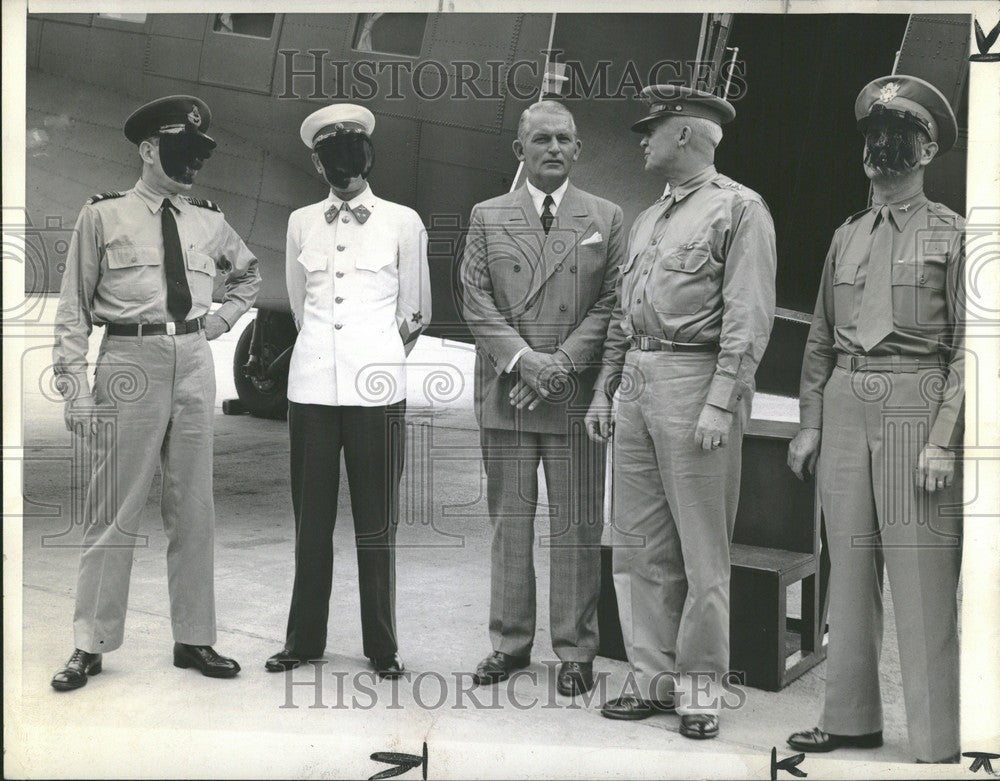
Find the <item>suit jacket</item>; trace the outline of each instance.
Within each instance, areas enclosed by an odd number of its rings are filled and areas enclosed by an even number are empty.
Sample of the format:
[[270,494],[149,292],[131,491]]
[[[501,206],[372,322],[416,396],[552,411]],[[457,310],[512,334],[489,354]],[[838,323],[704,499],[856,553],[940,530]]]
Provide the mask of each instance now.
[[[474,206],[460,270],[463,315],[476,341],[475,412],[481,427],[559,434],[568,433],[568,415],[584,415],[589,405],[614,300],[618,269],[624,258],[623,214],[620,206],[578,189],[570,183],[558,208],[554,224],[546,237],[526,186]],[[543,401],[533,412],[515,410],[507,398],[517,379],[517,371],[505,372],[512,358],[525,346],[551,354],[561,347],[576,368],[567,387],[554,401]]]

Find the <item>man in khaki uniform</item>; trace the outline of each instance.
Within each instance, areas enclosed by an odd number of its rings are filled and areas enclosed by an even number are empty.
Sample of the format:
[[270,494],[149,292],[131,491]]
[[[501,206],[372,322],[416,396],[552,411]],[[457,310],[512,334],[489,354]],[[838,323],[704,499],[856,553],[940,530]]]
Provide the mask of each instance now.
[[962,219],[942,204],[930,202],[923,193],[924,171],[934,158],[954,146],[958,128],[950,105],[936,88],[917,78],[900,75],[874,79],[858,95],[854,110],[865,139],[864,168],[873,185],[873,206],[852,216],[836,231],[825,264],[801,374],[801,430],[789,447],[789,466],[804,480],[816,467],[832,562],[826,695],[821,727],[792,735],[788,742],[799,751],[829,751],[842,746],[875,747],[883,744],[878,664],[883,631],[882,582],[886,565],[892,589],[910,742],[917,761],[959,761],[959,656],[956,595],[961,555],[961,485],[955,474],[955,449],[961,446],[963,428]]
[[736,116],[729,102],[690,88],[656,85],[643,90],[651,112],[631,128],[641,134],[647,170],[667,179],[671,191],[637,218],[630,236],[594,399],[587,417],[588,432],[599,441],[609,437],[612,390],[621,377],[614,441],[614,577],[626,649],[640,692],[607,702],[601,712],[611,719],[642,719],[659,709],[682,713],[681,734],[693,738],[715,738],[729,660],[729,551],[739,496],[742,436],[750,414],[755,371],[768,341],[774,312],[776,259],[773,221],[761,196],[714,170],[714,152],[722,136],[721,125]]
[[[171,95],[140,107],[124,123],[125,136],[137,146],[142,163],[142,175],[132,190],[94,195],[81,210],[69,249],[56,318],[55,374],[66,403],[66,425],[76,436],[92,437],[94,469],[88,489],[74,623],[75,651],[51,681],[56,690],[77,689],[102,670],[102,655],[122,645],[134,546],[141,515],[158,464],[163,476],[161,511],[168,542],[167,561],[175,667],[194,667],[210,677],[235,677],[240,665],[211,649],[216,637],[213,571],[212,437],[215,394],[214,362],[208,342],[228,330],[252,305],[260,284],[257,261],[213,202],[184,195],[217,143],[206,134],[212,114],[202,99]],[[91,390],[87,375],[87,339],[95,325],[106,328]],[[216,313],[209,314],[214,283],[219,274],[226,274],[226,300]]]

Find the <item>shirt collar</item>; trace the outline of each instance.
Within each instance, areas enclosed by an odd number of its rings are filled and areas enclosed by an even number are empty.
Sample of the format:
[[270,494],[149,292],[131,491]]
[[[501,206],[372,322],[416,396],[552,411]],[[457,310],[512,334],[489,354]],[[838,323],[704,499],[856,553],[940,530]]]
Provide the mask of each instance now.
[[[534,186],[531,182],[526,180],[526,185],[536,211],[540,215],[543,209],[543,202],[547,194],[538,188]],[[550,194],[554,202],[552,213],[557,212],[562,199],[566,192],[569,184],[568,177],[559,187]]]
[[[915,213],[919,212],[924,205],[928,203],[926,195],[921,191],[912,196],[888,204],[873,202],[873,209],[876,213],[884,206],[888,207],[886,211],[890,224],[898,231],[902,231],[906,225],[912,218]],[[877,221],[873,225],[873,229]]]
[[155,192],[144,180],[140,179],[137,182],[133,190],[147,206],[152,213],[158,213],[161,208],[164,198],[167,198],[176,210],[180,211],[182,200],[180,194],[167,195]]
[[[366,187],[348,201],[347,200],[348,207],[352,209],[359,205],[365,205],[370,211],[373,207],[375,198],[370,186],[366,182]],[[336,196],[331,188],[325,201],[326,205],[332,205],[339,209],[344,202],[343,200]]]
[[718,174],[714,165],[709,165],[694,176],[670,189],[668,195],[672,195],[675,202],[683,200],[686,196],[699,189],[713,179]]

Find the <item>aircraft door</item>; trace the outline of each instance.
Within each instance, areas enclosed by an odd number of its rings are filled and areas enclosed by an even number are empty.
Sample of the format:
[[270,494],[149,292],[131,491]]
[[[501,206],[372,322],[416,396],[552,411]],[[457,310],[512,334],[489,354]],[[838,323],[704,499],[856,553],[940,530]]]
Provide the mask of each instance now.
[[218,13],[208,15],[203,42],[199,82],[265,94],[270,94],[282,18],[282,14],[266,13]]

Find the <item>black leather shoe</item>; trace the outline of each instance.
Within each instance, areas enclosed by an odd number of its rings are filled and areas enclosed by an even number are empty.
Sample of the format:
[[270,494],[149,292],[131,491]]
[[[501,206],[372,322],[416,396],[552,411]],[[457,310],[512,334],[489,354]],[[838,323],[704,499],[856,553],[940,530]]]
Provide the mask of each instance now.
[[530,657],[517,657],[499,651],[495,651],[479,663],[473,677],[475,683],[479,685],[491,685],[506,680],[514,670],[526,668],[530,663]]
[[571,697],[589,691],[594,686],[593,667],[592,662],[563,662],[560,666],[557,678],[557,691],[562,695]]
[[787,739],[787,744],[798,751],[807,752],[828,752],[840,748],[877,748],[883,745],[882,731],[859,735],[842,735],[827,733],[817,727],[810,730],[794,733]]
[[268,658],[265,663],[265,670],[272,673],[289,671],[295,669],[304,662],[308,661],[308,658],[299,656],[285,649],[277,653]]
[[601,715],[609,719],[624,720],[641,720],[659,713],[675,713],[674,703],[670,701],[643,700],[633,696],[624,696],[609,701],[601,707]]
[[189,645],[175,642],[173,650],[173,662],[175,667],[182,668],[197,668],[203,676],[218,678],[228,678],[235,677],[241,669],[238,663],[234,660],[217,654],[212,647],[203,645]]
[[377,673],[380,680],[397,678],[402,676],[405,671],[405,666],[398,653],[391,656],[370,659],[371,664]]
[[717,737],[719,733],[719,719],[717,715],[713,714],[702,714],[685,714],[681,716],[680,733],[683,736],[694,739],[708,739]]
[[60,691],[67,691],[79,688],[86,684],[89,676],[98,675],[102,670],[102,655],[89,653],[76,648],[65,666],[56,673],[51,681],[52,687]]

